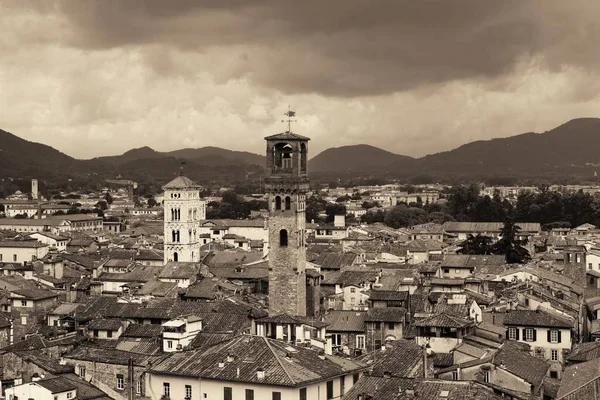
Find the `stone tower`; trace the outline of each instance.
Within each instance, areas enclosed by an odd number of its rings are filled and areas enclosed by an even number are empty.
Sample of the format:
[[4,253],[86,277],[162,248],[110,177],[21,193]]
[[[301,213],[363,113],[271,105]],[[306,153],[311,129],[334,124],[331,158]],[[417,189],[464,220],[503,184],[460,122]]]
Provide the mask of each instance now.
[[205,202],[200,196],[200,186],[185,176],[181,175],[163,186],[164,194],[163,206],[164,210],[164,261],[195,262],[200,261],[199,238],[198,228],[201,220],[205,219]]
[[273,315],[283,313],[300,316],[306,316],[306,276],[305,272],[306,256],[305,229],[305,211],[306,195],[309,185],[307,173],[307,147],[309,138],[288,131],[283,133],[266,137],[267,175],[265,179],[265,187],[269,197],[269,218],[268,222],[269,242],[269,313]]

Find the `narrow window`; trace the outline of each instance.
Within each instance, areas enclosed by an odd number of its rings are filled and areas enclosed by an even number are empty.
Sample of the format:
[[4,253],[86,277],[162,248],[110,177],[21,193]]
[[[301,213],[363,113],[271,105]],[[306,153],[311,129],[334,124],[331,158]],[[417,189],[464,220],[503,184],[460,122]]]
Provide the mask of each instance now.
[[117,389],[119,390],[123,390],[124,388],[124,376],[121,374],[117,374]]
[[178,254],[179,253],[175,252],[173,254],[173,261],[177,262],[178,260]]
[[327,394],[326,398],[329,399],[330,399],[334,397],[333,392],[334,386],[334,382],[332,381],[327,381],[326,386],[326,390]]
[[170,383],[166,382],[164,382],[163,385],[163,396],[167,398],[170,398]]
[[299,392],[299,400],[307,400],[307,389],[305,388],[301,388]]
[[192,397],[192,386],[190,385],[185,385],[185,398],[187,399],[191,399]]
[[280,231],[280,246],[282,247],[286,247],[288,244],[288,234],[287,230],[283,229],[281,230]]
[[558,361],[559,357],[558,359],[558,350],[553,349],[552,351],[551,349],[551,360],[554,361]]
[[233,400],[232,393],[232,388],[230,387],[224,387],[224,400]]
[[291,200],[290,196],[286,196],[285,201],[285,210],[291,210]]
[[281,201],[281,197],[280,196],[276,196],[275,199],[275,209],[277,210],[281,210],[282,205]]
[[254,400],[254,390],[252,389],[246,389],[245,392],[245,399],[248,400]]

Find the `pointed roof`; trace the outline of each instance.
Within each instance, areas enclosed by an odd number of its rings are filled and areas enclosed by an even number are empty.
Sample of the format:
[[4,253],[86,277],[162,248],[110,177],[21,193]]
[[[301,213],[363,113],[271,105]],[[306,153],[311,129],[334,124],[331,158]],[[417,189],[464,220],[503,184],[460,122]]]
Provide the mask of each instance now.
[[163,190],[170,189],[175,189],[194,188],[198,188],[202,187],[190,179],[184,176],[180,175],[165,185],[163,186]]
[[310,138],[300,135],[297,134],[292,132],[287,131],[285,132],[265,137],[265,140],[299,140],[306,141],[310,140]]

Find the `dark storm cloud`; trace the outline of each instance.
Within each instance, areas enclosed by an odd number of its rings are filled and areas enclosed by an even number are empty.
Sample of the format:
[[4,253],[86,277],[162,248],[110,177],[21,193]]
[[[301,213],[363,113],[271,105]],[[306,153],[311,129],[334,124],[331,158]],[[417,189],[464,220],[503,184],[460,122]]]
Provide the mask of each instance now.
[[[104,0],[100,1],[60,1],[51,6],[46,2],[39,3],[47,13],[49,9],[64,14],[74,29],[64,40],[70,45],[88,49],[101,49],[145,44],[174,46],[184,51],[196,52],[210,46],[246,46],[246,51],[231,49],[240,52],[235,68],[226,68],[231,78],[248,77],[257,83],[290,93],[314,92],[334,96],[375,95],[407,90],[428,84],[463,79],[479,79],[486,81],[511,73],[519,62],[534,60],[554,70],[571,64],[596,69],[599,59],[598,52],[592,51],[600,33],[596,23],[599,7],[593,2],[578,3],[559,1],[532,2],[519,0],[499,1],[426,1],[351,0],[337,1],[293,1],[283,0],[263,1],[175,0]],[[170,65],[169,73],[177,73],[178,69]],[[150,57],[159,62],[158,69],[165,65],[155,57]]]

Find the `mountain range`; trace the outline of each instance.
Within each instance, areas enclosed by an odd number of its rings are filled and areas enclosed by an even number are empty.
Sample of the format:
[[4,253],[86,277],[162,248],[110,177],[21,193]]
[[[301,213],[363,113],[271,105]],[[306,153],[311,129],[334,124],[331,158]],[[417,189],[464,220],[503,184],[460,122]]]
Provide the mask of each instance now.
[[[453,150],[415,158],[389,152],[376,147],[364,144],[326,149],[308,161],[309,172],[314,176],[408,178],[419,175],[479,178],[498,176],[529,177],[553,177],[592,176],[600,166],[600,118],[577,118],[544,133],[526,133],[504,138],[471,142]],[[196,179],[217,181],[221,179],[240,179],[249,175],[258,176],[264,172],[265,157],[254,153],[235,151],[215,147],[189,148],[168,152],[159,152],[147,147],[132,149],[119,156],[98,157],[90,160],[77,160],[49,146],[24,140],[8,132],[0,130],[0,176],[18,178],[36,178],[57,180],[76,177],[96,176],[106,178],[120,175],[124,178],[139,180],[150,179],[162,182],[172,177],[179,169],[182,160],[186,160],[185,173]]]

